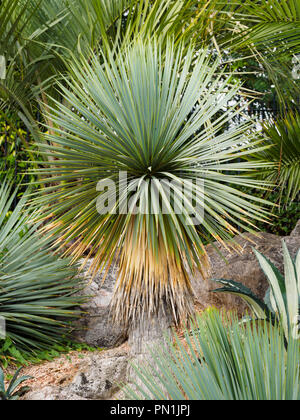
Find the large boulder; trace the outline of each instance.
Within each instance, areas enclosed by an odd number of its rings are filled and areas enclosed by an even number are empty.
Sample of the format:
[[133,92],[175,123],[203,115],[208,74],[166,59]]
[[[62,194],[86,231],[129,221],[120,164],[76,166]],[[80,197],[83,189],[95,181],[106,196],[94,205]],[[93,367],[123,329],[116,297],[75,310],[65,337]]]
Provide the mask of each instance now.
[[99,272],[93,279],[88,271],[93,261],[91,258],[86,264],[84,269],[81,274],[87,286],[79,293],[90,297],[81,307],[84,313],[80,320],[76,321],[74,325],[74,338],[79,341],[86,343],[93,346],[104,347],[110,348],[121,344],[127,339],[127,331],[120,325],[113,323],[112,319],[112,315],[110,311],[110,305],[117,274],[117,270],[116,266],[111,266],[103,283],[104,276],[104,272]]
[[86,400],[88,399],[78,396],[80,395],[70,394],[68,390],[64,390],[62,387],[58,387],[49,386],[30,392],[26,393],[22,400],[35,400],[39,401],[60,400]]
[[128,349],[126,344],[115,349],[99,352],[89,353],[82,358],[77,360],[70,369],[65,367],[66,363],[62,362],[62,358],[33,367],[25,368],[23,373],[37,376],[25,383],[32,389],[21,398],[25,400],[102,400],[113,399],[115,394],[119,395],[121,385],[126,381],[126,377],[128,366]]
[[115,393],[118,392],[121,386],[126,380],[127,370],[129,357],[127,352],[119,348],[118,347],[117,351],[102,358],[96,356],[92,356],[84,368],[77,374],[69,387],[70,394],[74,394],[86,399],[111,399]]
[[253,251],[253,247],[269,258],[280,271],[283,272],[282,238],[284,239],[293,258],[300,247],[300,238],[299,229],[296,227],[290,236],[284,238],[268,233],[261,233],[257,236],[253,234],[248,234],[238,235],[234,238],[239,247],[238,251],[231,251],[226,249],[217,243],[206,247],[210,263],[210,267],[205,281],[199,272],[193,277],[193,284],[198,308],[203,309],[211,305],[224,308],[228,310],[236,309],[240,315],[245,314],[247,306],[240,298],[230,294],[212,292],[212,290],[221,287],[212,281],[214,279],[229,279],[243,283],[262,299],[268,287],[268,283],[264,274],[260,267]]

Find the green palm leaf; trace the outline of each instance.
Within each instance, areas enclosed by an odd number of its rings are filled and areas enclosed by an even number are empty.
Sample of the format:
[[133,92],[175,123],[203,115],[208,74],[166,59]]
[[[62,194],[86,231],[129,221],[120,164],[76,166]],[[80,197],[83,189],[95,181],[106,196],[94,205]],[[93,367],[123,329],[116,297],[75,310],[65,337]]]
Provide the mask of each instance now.
[[299,52],[300,18],[300,11],[299,2],[296,0],[285,0],[281,1],[273,0],[264,0],[262,1],[248,1],[244,2],[244,10],[250,17],[255,26],[251,26],[249,33],[247,35],[248,39],[244,39],[244,43],[250,44],[251,42],[260,47],[267,42],[272,42],[272,47],[277,46],[278,52],[284,50],[286,53],[290,48],[295,55]]

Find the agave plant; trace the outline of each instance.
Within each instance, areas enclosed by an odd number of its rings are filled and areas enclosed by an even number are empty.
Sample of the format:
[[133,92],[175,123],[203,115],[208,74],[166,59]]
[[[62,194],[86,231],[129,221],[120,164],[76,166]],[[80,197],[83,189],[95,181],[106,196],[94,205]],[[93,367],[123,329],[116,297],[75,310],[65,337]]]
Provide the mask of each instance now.
[[[43,207],[42,217],[51,217],[51,223],[44,228],[58,236],[57,243],[72,244],[67,250],[77,259],[86,251],[94,256],[92,271],[107,269],[118,259],[120,268],[112,305],[116,319],[129,325],[146,317],[153,317],[167,304],[177,322],[192,312],[192,289],[189,274],[196,268],[203,269],[204,240],[210,237],[222,242],[237,232],[237,227],[251,231],[251,220],[261,220],[266,214],[265,201],[242,193],[231,185],[256,185],[260,183],[242,174],[264,164],[235,161],[250,152],[249,146],[260,149],[260,138],[249,133],[252,122],[247,122],[231,130],[223,131],[233,114],[243,111],[232,108],[223,113],[223,107],[238,91],[239,85],[233,83],[231,77],[217,71],[218,62],[211,63],[206,51],[197,54],[192,47],[187,52],[183,47],[176,49],[171,40],[163,52],[158,41],[144,42],[140,40],[114,58],[112,53],[108,61],[104,56],[71,65],[72,76],[61,88],[66,104],[58,104],[47,117],[53,122],[55,134],[44,134],[48,144],[44,153],[52,158],[41,173],[51,175],[41,181],[46,184],[51,182],[36,199],[36,204]],[[114,204],[108,209],[105,202]]]
[[300,386],[299,343],[291,338],[289,347],[285,348],[283,331],[279,325],[267,327],[266,321],[259,325],[251,323],[241,324],[236,316],[229,313],[221,315],[217,310],[208,310],[195,318],[191,332],[187,329],[185,333],[185,343],[175,334],[174,341],[151,350],[151,359],[146,363],[133,366],[138,378],[135,383],[124,387],[126,397],[131,399],[180,400],[188,399],[193,400],[300,400]]
[[2,370],[0,366],[0,400],[16,400],[21,396],[27,391],[29,390],[29,387],[25,386],[22,387],[17,390],[18,387],[25,381],[32,378],[31,376],[26,376],[18,377],[20,372],[22,368],[17,369],[6,390],[5,387],[5,379],[3,370]]
[[266,168],[262,173],[262,176],[269,181],[277,185],[280,191],[279,198],[279,203],[282,202],[286,207],[299,196],[300,184],[300,113],[286,115],[286,117],[274,123],[265,124],[264,131],[266,138],[265,143],[272,146],[254,155],[254,158],[261,159],[265,159],[274,164],[271,168]]
[[20,200],[14,210],[10,211],[11,206],[17,193],[7,180],[0,186],[0,318],[5,320],[6,337],[10,339],[18,349],[33,351],[37,349],[46,349],[50,346],[63,340],[71,332],[70,320],[79,316],[80,312],[76,308],[83,302],[85,298],[74,296],[75,292],[82,288],[80,281],[76,278],[77,268],[69,265],[70,261],[54,254],[53,240],[40,234],[37,225],[33,223],[33,215],[26,206],[27,199],[25,194]]
[[294,261],[292,260],[284,240],[283,243],[283,252],[285,276],[283,276],[277,268],[263,255],[256,250],[254,250],[261,267],[265,274],[269,284],[269,286],[263,302],[247,287],[235,281],[222,279],[215,281],[223,285],[223,287],[212,291],[215,292],[232,293],[242,298],[250,307],[257,319],[265,319],[272,323],[276,320],[281,323],[287,340],[293,333],[294,337],[299,337],[299,326],[300,314],[299,310],[300,306],[300,249],[298,252]]

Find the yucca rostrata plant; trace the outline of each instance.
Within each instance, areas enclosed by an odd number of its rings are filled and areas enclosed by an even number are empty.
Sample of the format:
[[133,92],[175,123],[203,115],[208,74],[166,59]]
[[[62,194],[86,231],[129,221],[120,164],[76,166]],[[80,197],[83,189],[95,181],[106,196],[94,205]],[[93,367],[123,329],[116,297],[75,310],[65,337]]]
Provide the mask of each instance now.
[[[249,229],[251,219],[262,219],[267,211],[261,208],[266,202],[243,193],[231,185],[258,185],[254,180],[242,174],[264,164],[236,160],[248,154],[248,147],[260,150],[259,137],[250,133],[251,121],[224,132],[226,125],[241,108],[225,110],[227,104],[239,90],[239,85],[233,82],[232,76],[218,71],[218,62],[211,64],[206,51],[199,53],[190,48],[187,52],[170,41],[162,52],[158,41],[146,42],[138,41],[114,57],[93,56],[89,62],[71,64],[71,75],[61,87],[65,100],[64,104],[57,103],[49,116],[55,127],[55,135],[44,135],[48,142],[45,151],[53,157],[41,173],[50,175],[42,181],[53,185],[43,187],[43,194],[37,198],[38,205],[43,207],[43,217],[51,217],[51,223],[45,227],[60,235],[59,243],[70,244],[68,252],[78,259],[88,249],[94,256],[93,270],[103,270],[118,260],[119,270],[112,306],[115,319],[142,331],[134,337],[146,336],[158,327],[153,320],[159,320],[160,328],[168,324],[162,321],[170,312],[177,323],[192,312],[192,290],[190,275],[197,268],[202,271],[204,250],[203,241],[210,237],[222,242],[237,232],[237,228]],[[185,203],[179,212],[180,203]]]
[[213,280],[224,286],[220,288],[212,291],[235,294],[243,299],[248,305],[257,319],[265,319],[272,323],[276,320],[281,323],[285,334],[286,340],[292,335],[299,338],[300,312],[300,249],[294,260],[291,257],[284,241],[282,241],[283,247],[284,277],[274,264],[258,251],[254,249],[256,256],[269,284],[269,286],[263,302],[251,290],[242,284],[231,280],[221,279]]

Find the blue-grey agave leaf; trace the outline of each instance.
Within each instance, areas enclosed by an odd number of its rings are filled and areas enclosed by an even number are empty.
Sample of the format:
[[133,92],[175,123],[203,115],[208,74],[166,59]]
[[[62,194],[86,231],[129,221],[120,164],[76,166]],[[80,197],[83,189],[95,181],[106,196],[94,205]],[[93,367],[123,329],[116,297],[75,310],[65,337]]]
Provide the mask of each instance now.
[[219,284],[222,284],[224,287],[212,290],[212,292],[218,292],[229,293],[234,294],[242,298],[253,311],[258,318],[270,318],[270,311],[267,305],[262,301],[247,287],[241,283],[232,280],[222,279],[213,279],[213,281]]

